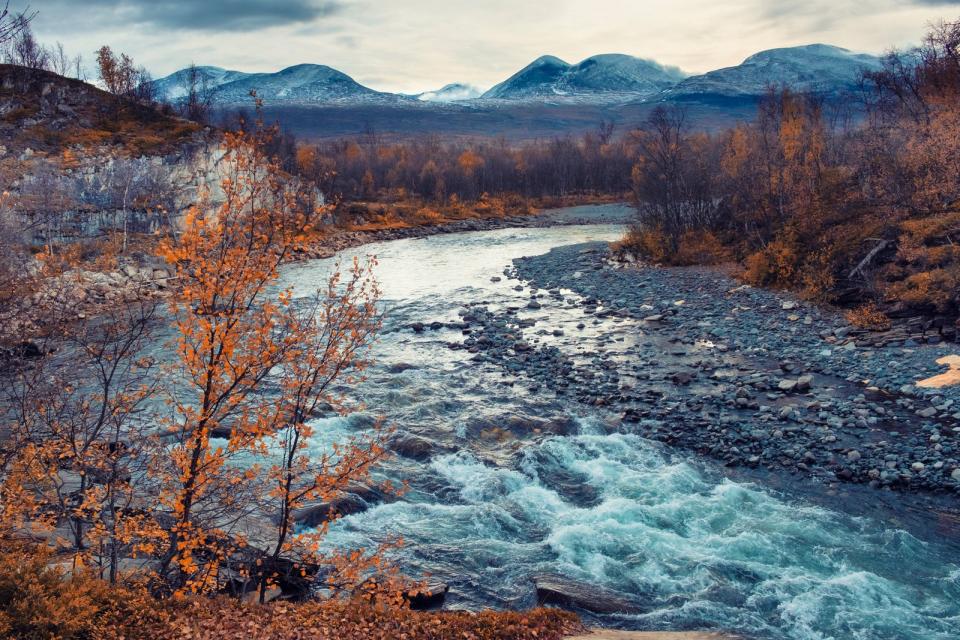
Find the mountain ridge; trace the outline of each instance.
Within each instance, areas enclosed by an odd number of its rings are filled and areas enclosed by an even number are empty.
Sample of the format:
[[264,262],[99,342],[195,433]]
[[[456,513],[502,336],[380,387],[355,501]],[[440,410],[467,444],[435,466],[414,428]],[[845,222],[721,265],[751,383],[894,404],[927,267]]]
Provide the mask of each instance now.
[[[858,53],[836,46],[817,43],[764,50],[747,57],[740,64],[693,75],[655,61],[618,53],[593,55],[573,65],[554,55],[543,55],[484,92],[467,83],[451,83],[438,90],[409,95],[378,91],[363,85],[345,73],[325,65],[305,63],[287,67],[276,72],[249,73],[212,66],[195,67],[205,84],[213,93],[213,101],[220,105],[246,103],[253,89],[266,101],[275,104],[391,104],[432,107],[454,104],[482,106],[503,103],[541,103],[564,102],[600,104],[682,100],[716,97],[727,98],[759,98],[772,86],[789,87],[797,91],[836,93],[853,88],[862,71],[879,68],[882,58],[869,54]],[[184,99],[189,69],[182,69],[153,83],[161,99],[174,102]]]

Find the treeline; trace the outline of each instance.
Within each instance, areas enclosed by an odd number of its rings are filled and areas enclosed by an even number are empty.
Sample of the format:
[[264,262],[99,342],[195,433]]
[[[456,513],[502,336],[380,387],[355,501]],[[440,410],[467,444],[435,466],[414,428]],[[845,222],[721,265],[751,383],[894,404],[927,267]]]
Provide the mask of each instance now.
[[437,138],[389,143],[374,135],[299,146],[295,157],[296,171],[317,181],[325,192],[346,200],[370,200],[389,194],[414,196],[431,203],[444,204],[451,200],[474,201],[485,195],[493,197],[516,195],[528,198],[561,197],[574,195],[624,194],[629,191],[633,152],[629,140],[614,138],[612,124],[602,124],[597,130],[578,139],[568,137],[516,146],[504,141],[442,141]]
[[857,118],[840,117],[815,97],[771,90],[753,121],[715,135],[689,132],[681,109],[658,109],[641,130],[632,134],[637,154],[630,179],[639,217],[625,244],[656,261],[681,264],[737,259],[745,262],[745,278],[752,283],[801,289],[812,297],[841,301],[873,301],[890,315],[932,314],[953,320],[960,309],[960,21],[933,28],[920,48],[905,55],[890,54],[881,70],[865,74],[862,84],[862,108]]

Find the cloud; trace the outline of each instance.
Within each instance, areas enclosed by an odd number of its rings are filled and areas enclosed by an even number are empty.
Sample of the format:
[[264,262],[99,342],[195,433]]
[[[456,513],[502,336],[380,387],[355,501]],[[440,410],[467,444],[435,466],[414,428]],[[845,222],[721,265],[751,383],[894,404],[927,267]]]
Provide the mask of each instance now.
[[255,72],[270,71],[305,62],[325,64],[349,74],[363,84],[379,90],[420,93],[455,81],[491,87],[546,52],[573,61],[600,53],[626,53],[698,73],[735,64],[760,50],[819,42],[834,44],[856,51],[879,53],[892,47],[906,49],[920,41],[928,24],[958,15],[959,0],[590,0],[293,0],[12,0],[15,9],[31,2],[40,12],[34,28],[43,43],[63,42],[68,51],[89,57],[103,43],[130,54],[159,78],[193,62]]
[[[118,0],[86,0],[83,12],[99,12],[105,17],[111,13],[114,22],[123,22],[163,29],[217,32],[249,32],[269,27],[302,24],[339,13],[346,7],[340,0]],[[55,13],[64,19],[77,11],[77,3],[72,0],[54,0],[44,4],[43,13]]]

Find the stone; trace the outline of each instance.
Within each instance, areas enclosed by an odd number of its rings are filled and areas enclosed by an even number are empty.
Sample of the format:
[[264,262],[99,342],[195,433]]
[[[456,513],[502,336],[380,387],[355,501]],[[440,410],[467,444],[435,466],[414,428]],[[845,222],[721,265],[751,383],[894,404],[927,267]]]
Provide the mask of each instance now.
[[798,384],[796,380],[781,380],[778,384],[778,390],[785,392],[791,392],[796,389]]
[[855,450],[852,450],[847,453],[847,457],[848,461],[853,462],[859,461],[861,459],[861,455],[859,451]]
[[617,593],[598,585],[582,583],[559,575],[542,575],[534,577],[538,605],[553,605],[571,609],[582,609],[593,613],[610,614],[638,614],[643,612],[642,608],[632,601],[625,598]]
[[418,611],[426,611],[435,610],[441,608],[449,591],[449,587],[446,583],[437,581],[428,581],[419,590],[414,593],[408,593],[407,596],[410,605],[410,609]]
[[401,456],[416,460],[424,460],[429,459],[433,451],[433,444],[427,439],[414,435],[406,433],[399,433],[390,440],[389,448]]
[[798,378],[796,382],[796,387],[797,391],[804,392],[810,390],[810,389],[815,378],[811,375],[803,375]]
[[351,494],[346,494],[329,502],[311,504],[294,510],[291,514],[292,520],[302,527],[315,527],[329,520],[332,513],[345,516],[365,511],[368,506],[366,502],[358,496]]

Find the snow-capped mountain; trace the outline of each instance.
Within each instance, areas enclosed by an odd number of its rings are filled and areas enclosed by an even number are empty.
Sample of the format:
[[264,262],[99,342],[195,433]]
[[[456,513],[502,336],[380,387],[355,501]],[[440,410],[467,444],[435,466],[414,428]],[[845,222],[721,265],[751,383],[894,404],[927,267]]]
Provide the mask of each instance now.
[[822,93],[839,91],[854,87],[863,70],[877,69],[882,61],[876,56],[855,53],[839,47],[822,44],[814,44],[803,46],[766,50],[750,56],[739,65],[712,71],[702,75],[689,77],[667,92],[672,97],[714,96],[727,97],[750,97],[763,95],[769,86],[787,86],[797,91]]
[[479,97],[483,94],[483,90],[473,85],[461,83],[450,83],[438,90],[425,92],[414,96],[419,100],[425,102],[437,102],[441,103],[471,100]]
[[[360,84],[346,74],[324,65],[301,64],[273,73],[248,73],[209,66],[197,67],[207,86],[215,90],[214,101],[219,104],[249,104],[251,90],[256,90],[268,106],[299,105],[393,105],[420,110],[469,109],[500,109],[516,103],[519,107],[532,103],[578,105],[627,105],[641,102],[717,98],[753,98],[763,95],[769,86],[788,86],[798,91],[826,93],[837,92],[853,87],[864,69],[877,69],[881,64],[880,58],[829,45],[812,45],[768,50],[752,55],[739,65],[688,77],[677,68],[664,66],[652,61],[621,54],[607,54],[592,56],[576,64],[570,64],[554,56],[543,56],[486,92],[465,83],[449,84],[440,89],[415,95],[403,95],[377,91]],[[185,95],[188,70],[184,69],[155,82],[157,96],[174,103]]]
[[[394,101],[405,99],[393,94],[377,92],[358,83],[349,76],[328,66],[311,64],[299,64],[274,73],[252,73],[230,72],[214,67],[206,67],[223,73],[211,73],[209,85],[215,88],[214,101],[219,104],[233,104],[250,102],[250,92],[255,90],[258,96],[269,104],[294,103],[327,103]],[[173,88],[182,86],[187,70],[183,70],[157,81],[158,95],[165,95],[172,101],[184,96],[183,88],[178,94]]]
[[518,100],[527,100],[543,98],[627,95],[637,98],[653,95],[674,85],[686,76],[679,69],[666,67],[655,62],[621,54],[604,54],[590,57],[574,65],[553,56],[543,56],[482,95],[483,99]]
[[[183,69],[153,82],[157,97],[167,101],[175,101],[185,96],[188,90],[189,80],[189,69]],[[228,83],[245,78],[251,74],[238,71],[229,70],[214,66],[195,66],[200,81],[210,89],[214,89]]]

